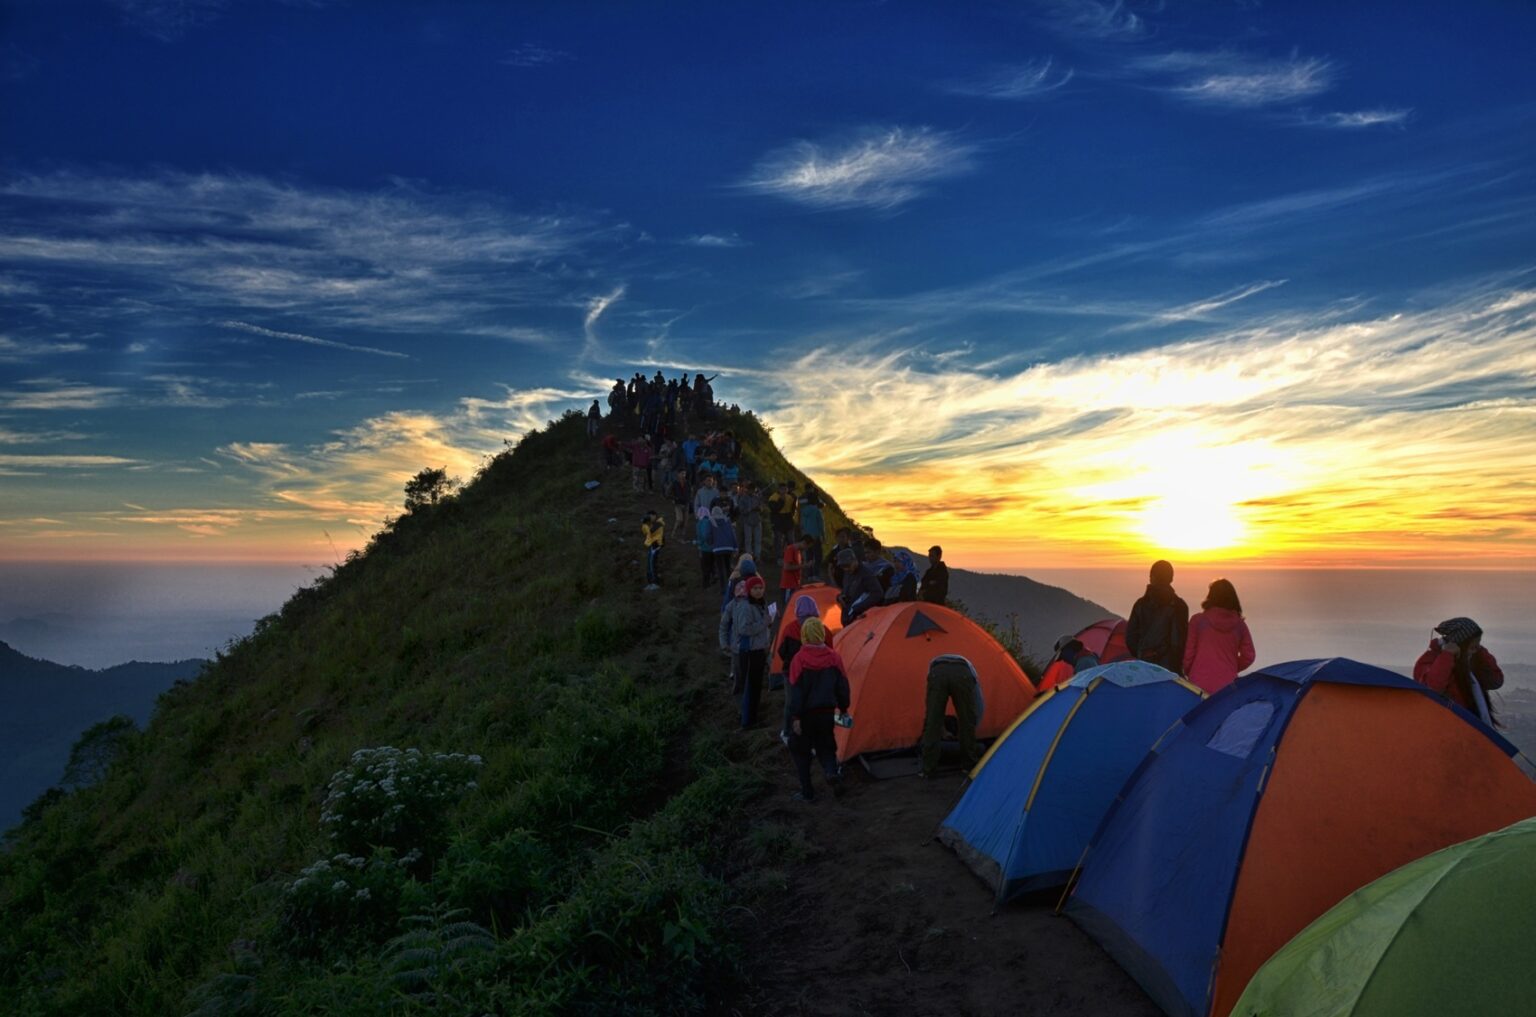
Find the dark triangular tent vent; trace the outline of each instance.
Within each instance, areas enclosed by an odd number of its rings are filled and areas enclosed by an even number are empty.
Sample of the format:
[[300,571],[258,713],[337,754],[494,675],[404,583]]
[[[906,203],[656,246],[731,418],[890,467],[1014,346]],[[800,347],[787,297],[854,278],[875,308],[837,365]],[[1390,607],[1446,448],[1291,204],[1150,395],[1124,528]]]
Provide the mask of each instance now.
[[919,610],[913,613],[906,632],[906,637],[910,638],[924,634],[931,631],[937,631],[942,632],[946,631],[941,625],[928,615]]

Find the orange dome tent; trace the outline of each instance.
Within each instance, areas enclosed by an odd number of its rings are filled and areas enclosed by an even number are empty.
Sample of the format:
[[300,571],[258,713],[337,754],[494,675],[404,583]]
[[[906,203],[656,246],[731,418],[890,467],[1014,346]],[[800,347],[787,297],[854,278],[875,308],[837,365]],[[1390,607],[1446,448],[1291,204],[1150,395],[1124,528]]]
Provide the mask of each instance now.
[[852,728],[837,730],[839,757],[846,760],[863,753],[915,747],[921,739],[925,708],[927,672],[933,658],[942,654],[957,654],[969,660],[979,676],[986,708],[976,733],[979,738],[997,737],[1028,706],[1035,694],[1034,686],[1008,652],[979,625],[950,608],[923,602],[909,602],[873,609],[840,632],[834,644],[846,667],[851,691],[850,712],[856,722]]
[[801,587],[789,598],[789,603],[784,609],[785,615],[778,626],[770,651],[768,669],[770,673],[784,673],[785,669],[780,661],[779,650],[787,623],[793,616],[795,602],[800,595],[810,596],[816,603],[819,616],[824,625],[829,641],[832,635],[842,629],[841,614],[836,599],[839,591],[834,587],[824,583],[814,582]]

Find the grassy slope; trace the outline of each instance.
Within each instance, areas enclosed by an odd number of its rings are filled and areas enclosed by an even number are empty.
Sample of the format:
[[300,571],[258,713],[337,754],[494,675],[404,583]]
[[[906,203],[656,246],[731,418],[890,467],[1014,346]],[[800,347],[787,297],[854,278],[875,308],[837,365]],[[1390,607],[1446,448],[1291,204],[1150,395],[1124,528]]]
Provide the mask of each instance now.
[[[642,500],[614,477],[593,493],[580,485],[600,472],[579,420],[565,419],[493,460],[456,500],[404,517],[327,579],[300,593],[195,681],[165,694],[152,723],[100,786],[70,796],[15,832],[0,862],[0,994],[21,1013],[106,1013],[415,1012],[431,998],[400,992],[381,941],[398,930],[393,910],[372,925],[360,918],[306,931],[302,950],[283,891],[304,867],[335,852],[317,825],[327,780],[358,747],[387,745],[483,755],[479,786],[447,819],[436,863],[416,866],[392,900],[399,914],[456,908],[497,936],[495,950],[470,957],[434,988],[465,1006],[507,1013],[682,1012],[710,1007],[735,985],[725,867],[757,865],[752,844],[726,836],[741,806],[761,785],[762,754],[720,735],[727,723],[703,722],[706,683],[721,671],[693,579],[691,549],[675,544],[666,552],[675,583],[660,595],[639,595],[638,520]],[[750,472],[800,480],[753,417],[732,414]]]

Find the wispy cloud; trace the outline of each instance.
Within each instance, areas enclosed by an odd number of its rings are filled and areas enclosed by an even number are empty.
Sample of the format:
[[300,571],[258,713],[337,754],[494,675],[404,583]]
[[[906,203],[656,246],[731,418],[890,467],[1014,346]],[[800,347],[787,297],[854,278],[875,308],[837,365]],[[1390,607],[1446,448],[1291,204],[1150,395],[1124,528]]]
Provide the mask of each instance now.
[[1132,10],[1131,5],[1120,0],[1105,3],[1100,0],[1037,0],[1036,4],[1042,11],[1051,25],[1065,34],[1099,40],[1133,40],[1145,36],[1149,29],[1147,22]]
[[989,73],[971,79],[950,83],[945,90],[956,94],[1004,100],[1019,100],[1036,98],[1052,92],[1068,83],[1073,77],[1073,68],[1058,66],[1052,57],[1040,57],[1021,64],[994,69]]
[[140,461],[134,459],[108,455],[90,455],[0,454],[0,467],[14,467],[26,469],[87,469],[105,467],[132,465]]
[[606,311],[624,296],[627,287],[621,284],[609,293],[592,297],[587,304],[587,310],[583,323],[586,342],[586,352],[590,353],[595,349],[598,339],[596,332],[596,325]]
[[524,43],[508,52],[499,62],[504,65],[522,68],[536,68],[550,66],[568,62],[573,59],[573,54],[566,51],[535,43]]
[[1364,129],[1378,127],[1404,127],[1411,118],[1412,110],[1404,108],[1393,109],[1380,108],[1345,112],[1331,112],[1319,114],[1304,114],[1298,121],[1304,125],[1344,130]]
[[[1450,541],[1475,539],[1478,528],[1437,515],[1477,489],[1486,512],[1523,519],[1505,546],[1536,556],[1536,519],[1519,484],[1489,487],[1477,478],[1530,473],[1529,437],[1536,422],[1536,299],[1520,291],[1480,291],[1421,310],[1317,323],[1320,314],[1240,323],[1214,335],[1126,353],[1072,357],[999,373],[918,356],[913,350],[858,344],[806,353],[779,375],[747,379],[754,405],[762,406],[791,458],[813,467],[844,505],[897,538],[992,545],[998,561],[1034,549],[1078,545],[1088,561],[1110,548],[1156,547],[1140,528],[1145,513],[1186,490],[1192,476],[1220,476],[1220,493],[1266,553],[1316,552],[1325,556],[1362,555],[1421,545],[1426,533]],[[845,382],[807,402],[789,381],[830,371]],[[959,511],[975,499],[1003,496],[1011,507],[967,523]],[[868,414],[870,405],[923,407],[923,413]],[[919,491],[944,490],[939,506],[921,509]],[[851,419],[865,421],[852,432],[836,423]]]
[[127,392],[121,387],[96,385],[53,378],[26,379],[19,382],[20,388],[0,391],[0,407],[13,410],[92,410],[114,405],[122,401]]
[[400,352],[339,342],[303,334],[275,330],[240,321],[230,320],[216,323],[222,328],[237,330],[256,335],[312,345],[386,357],[405,359],[411,359],[408,355]]
[[683,239],[682,243],[689,246],[712,248],[734,248],[747,246],[747,242],[735,233],[721,234],[704,233],[691,235]]
[[850,140],[828,143],[798,142],[768,154],[740,186],[755,192],[781,197],[816,208],[829,209],[863,208],[891,209],[919,197],[932,182],[969,171],[977,146],[960,141],[956,135],[925,127],[864,130]]
[[[588,271],[593,249],[616,241],[626,229],[574,213],[525,215],[490,197],[438,193],[400,181],[375,191],[310,188],[248,175],[164,173],[120,176],[67,172],[0,178],[0,214],[8,224],[0,240],[0,266],[8,269],[6,284],[45,296],[88,289],[95,297],[93,312],[118,315],[146,313],[188,329],[212,320],[260,318],[275,331],[322,336],[356,346],[351,333],[441,335],[480,328],[544,328],[563,318],[570,329],[569,279]],[[17,340],[43,339],[16,332]]]
[[1263,280],[1243,286],[1234,288],[1213,296],[1164,310],[1153,312],[1140,319],[1108,331],[1113,332],[1205,320],[1215,312],[1266,291],[1285,285],[1288,280]]
[[169,43],[178,41],[191,31],[217,19],[229,5],[229,0],[108,0],[121,14],[125,23],[148,36],[162,42]]
[[72,342],[18,341],[0,334],[0,362],[24,362],[64,354],[72,354],[86,352],[89,348],[85,343]]
[[1318,95],[1332,87],[1336,76],[1336,67],[1331,61],[1319,58],[1305,58],[1295,55],[1285,59],[1271,59],[1230,51],[1195,52],[1175,51],[1142,58],[1133,63],[1133,68],[1162,80],[1162,89],[1187,101],[1218,106],[1250,108],[1286,104]]

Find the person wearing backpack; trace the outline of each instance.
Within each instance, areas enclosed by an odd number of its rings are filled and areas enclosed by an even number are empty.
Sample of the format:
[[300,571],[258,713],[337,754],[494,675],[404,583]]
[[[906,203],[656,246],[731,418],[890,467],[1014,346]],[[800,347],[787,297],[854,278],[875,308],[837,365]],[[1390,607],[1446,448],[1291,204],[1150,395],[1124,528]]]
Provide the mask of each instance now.
[[1158,665],[1175,674],[1182,674],[1189,621],[1188,605],[1176,594],[1172,586],[1174,567],[1165,560],[1159,560],[1151,566],[1148,586],[1145,593],[1134,604],[1126,628],[1126,646],[1134,657]]
[[835,716],[849,709],[851,694],[845,666],[836,651],[825,645],[825,627],[818,617],[810,616],[801,623],[801,646],[790,665],[787,714],[790,750],[795,762],[801,789],[792,795],[792,800],[809,803],[816,799],[811,780],[811,756],[815,755],[835,795],[841,791],[841,768],[838,762],[835,735]]

